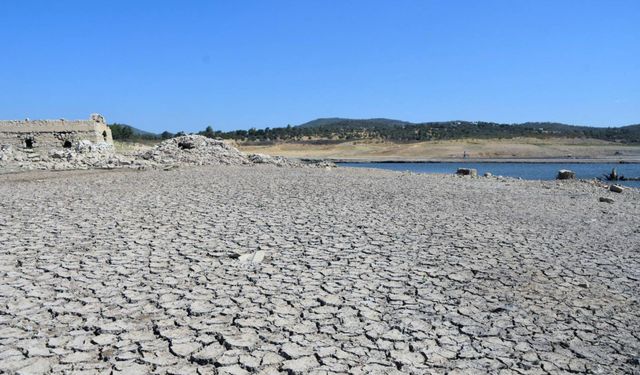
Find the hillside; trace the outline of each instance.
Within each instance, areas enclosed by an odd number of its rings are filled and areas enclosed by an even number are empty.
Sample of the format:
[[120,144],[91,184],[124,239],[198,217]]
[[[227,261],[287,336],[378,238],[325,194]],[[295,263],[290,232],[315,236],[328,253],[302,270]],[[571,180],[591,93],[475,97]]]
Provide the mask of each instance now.
[[534,138],[538,139],[563,138],[594,139],[627,144],[640,144],[640,124],[620,127],[596,127],[578,126],[548,122],[529,122],[518,124],[506,124],[490,122],[452,121],[414,123],[397,120],[380,118],[368,119],[320,118],[297,126],[230,131],[226,132],[215,131],[211,136],[257,144],[271,144],[281,142],[305,142],[311,144],[332,144],[346,141],[377,140],[397,142],[420,142],[467,139],[495,139]]
[[145,139],[149,140],[154,139],[161,139],[160,135],[150,132],[139,129],[127,124],[114,123],[108,125],[112,132],[113,140],[134,140]]
[[381,138],[399,141],[421,141],[454,139],[477,138],[485,139],[498,138],[531,137],[542,138],[556,137],[579,138],[590,138],[625,143],[640,143],[640,124],[614,128],[599,128],[548,122],[529,122],[518,124],[506,124],[487,122],[454,121],[414,123],[388,119],[350,119],[334,118],[332,119],[318,119],[299,126],[316,132],[318,136],[329,131],[349,137],[360,139]]
[[365,120],[341,118],[320,118],[297,126],[300,128],[335,128],[333,129],[344,127],[370,127],[374,126],[385,127],[401,126],[406,125],[412,125],[412,123],[404,121],[383,118],[363,119]]

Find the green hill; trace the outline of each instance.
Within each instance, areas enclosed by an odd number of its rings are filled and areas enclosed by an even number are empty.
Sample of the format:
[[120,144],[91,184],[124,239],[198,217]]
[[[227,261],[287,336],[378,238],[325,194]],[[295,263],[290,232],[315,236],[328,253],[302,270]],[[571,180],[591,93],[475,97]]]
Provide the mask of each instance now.
[[547,122],[529,122],[518,124],[507,124],[487,122],[454,121],[414,123],[389,119],[359,119],[325,118],[308,122],[297,127],[303,131],[298,131],[302,136],[311,137],[324,137],[346,139],[356,139],[379,138],[400,141],[444,140],[470,138],[478,138],[482,139],[497,138],[531,137],[544,138],[555,137],[574,138],[591,138],[623,143],[640,143],[640,125],[634,125],[619,127],[597,127],[577,126],[559,123]]
[[380,118],[366,119],[362,120],[358,119],[336,118],[320,118],[297,126],[303,128],[328,128],[351,127],[383,126],[384,127],[411,125],[412,123],[404,121],[390,119]]
[[160,135],[150,132],[139,129],[132,126],[131,125],[114,123],[108,125],[112,132],[112,136],[114,140],[125,140],[148,139],[159,139]]

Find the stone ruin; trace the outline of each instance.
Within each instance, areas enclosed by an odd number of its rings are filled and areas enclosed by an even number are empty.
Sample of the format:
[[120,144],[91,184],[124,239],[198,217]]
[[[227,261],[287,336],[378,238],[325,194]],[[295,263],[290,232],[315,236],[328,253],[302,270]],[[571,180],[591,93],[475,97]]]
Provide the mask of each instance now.
[[3,170],[42,169],[72,169],[96,167],[102,166],[106,163],[119,164],[120,162],[114,152],[112,134],[102,115],[93,113],[88,120],[4,120],[0,121],[0,165]]
[[32,150],[47,150],[59,148],[72,148],[78,141],[89,141],[93,143],[102,143],[113,144],[111,131],[107,125],[102,114],[92,114],[88,120],[67,120],[63,119],[55,120],[0,120],[0,145],[9,146],[15,149]]

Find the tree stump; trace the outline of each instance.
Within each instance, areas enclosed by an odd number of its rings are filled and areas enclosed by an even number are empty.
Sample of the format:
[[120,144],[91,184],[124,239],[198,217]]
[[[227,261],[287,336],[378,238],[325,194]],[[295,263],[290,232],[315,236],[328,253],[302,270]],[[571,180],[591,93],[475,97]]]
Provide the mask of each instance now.
[[458,168],[456,172],[457,175],[477,177],[477,171],[476,169],[468,168]]
[[569,170],[561,169],[563,170],[559,170],[557,175],[556,178],[558,180],[562,180],[575,179],[576,177],[575,172]]

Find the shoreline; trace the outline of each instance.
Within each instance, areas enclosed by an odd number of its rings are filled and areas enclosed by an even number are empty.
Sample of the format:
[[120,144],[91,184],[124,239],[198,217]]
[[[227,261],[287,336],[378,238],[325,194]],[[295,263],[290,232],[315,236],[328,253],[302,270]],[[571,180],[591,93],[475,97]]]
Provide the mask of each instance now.
[[[537,164],[564,164],[568,163],[575,164],[640,164],[640,159],[626,159],[628,160],[599,158],[590,159],[584,158],[575,159],[565,158],[493,158],[471,159],[456,158],[448,159],[383,159],[341,158],[327,158],[326,160],[339,164],[350,163],[399,163],[397,164],[408,163],[424,164],[433,163],[514,163]],[[316,160],[311,158],[307,159],[303,158],[303,160]]]

